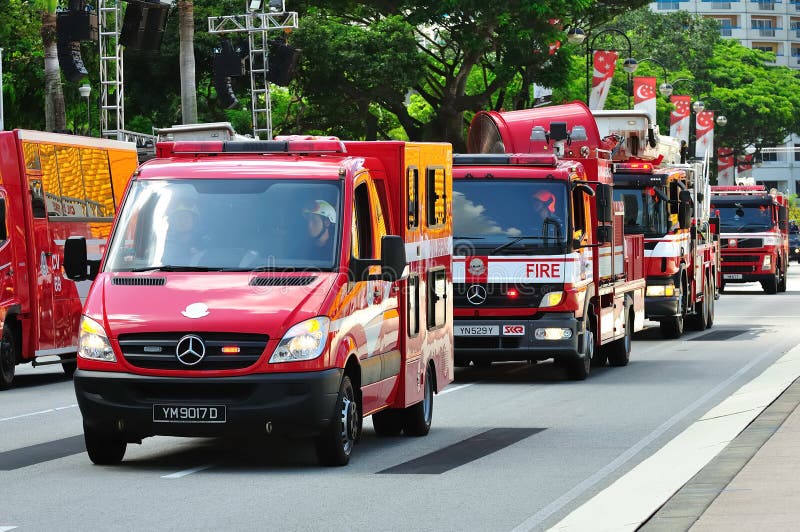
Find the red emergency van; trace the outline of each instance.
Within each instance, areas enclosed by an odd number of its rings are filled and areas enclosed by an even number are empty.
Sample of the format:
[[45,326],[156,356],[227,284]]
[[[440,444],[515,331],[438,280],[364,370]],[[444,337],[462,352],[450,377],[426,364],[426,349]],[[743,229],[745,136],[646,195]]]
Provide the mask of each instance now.
[[[321,462],[330,465],[347,464],[365,416],[371,415],[377,434],[427,435],[432,421],[433,395],[453,380],[451,234],[451,146],[443,143],[366,142],[290,138],[275,141],[175,142],[158,144],[157,158],[142,165],[131,180],[104,259],[83,310],[75,385],[90,460],[105,465],[123,459],[127,444],[152,435],[203,436],[245,434],[313,436]],[[91,260],[87,262],[81,237],[68,240],[64,268],[75,279],[91,277]]]
[[137,163],[136,144],[108,140],[23,130],[0,132],[0,317],[3,327],[0,349],[0,390],[12,386],[16,364],[31,362],[35,365],[61,364],[68,376],[74,371],[82,297],[88,292],[89,282],[79,285],[63,277],[61,263],[64,241],[69,235],[82,235],[87,241],[89,257],[99,258],[111,228],[116,206]]

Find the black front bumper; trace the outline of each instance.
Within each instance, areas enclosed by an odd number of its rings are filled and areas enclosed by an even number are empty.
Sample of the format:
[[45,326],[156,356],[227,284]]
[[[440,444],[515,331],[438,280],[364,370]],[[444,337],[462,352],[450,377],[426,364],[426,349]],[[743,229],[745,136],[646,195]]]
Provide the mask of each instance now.
[[741,278],[735,279],[725,278],[725,272],[723,272],[721,281],[725,284],[747,283],[752,282],[759,282],[766,281],[768,282],[775,279],[775,273],[758,274],[752,273],[748,273],[736,274],[741,276]]
[[[155,435],[206,437],[252,434],[267,434],[266,424],[270,422],[271,434],[310,436],[318,434],[328,426],[333,415],[343,372],[342,368],[303,373],[260,374],[232,377],[197,378],[154,377],[120,373],[78,370],[74,376],[75,391],[85,426],[99,432],[119,435],[129,441],[136,441],[144,437]],[[223,423],[167,422],[154,422],[154,404],[190,406],[225,406],[227,420]]]
[[[492,318],[482,319],[456,319],[454,326],[498,326],[500,334],[491,336],[455,336],[454,357],[457,363],[465,364],[471,360],[514,361],[558,359],[574,359],[585,351],[582,344],[585,330],[584,322],[566,314],[551,313],[534,320]],[[571,338],[558,340],[538,340],[534,338],[535,329],[548,327],[569,328],[572,332]],[[521,325],[526,328],[523,336],[502,335],[504,325]]]
[[647,319],[658,320],[662,318],[680,316],[681,302],[679,294],[678,296],[661,296],[645,297],[645,315]]

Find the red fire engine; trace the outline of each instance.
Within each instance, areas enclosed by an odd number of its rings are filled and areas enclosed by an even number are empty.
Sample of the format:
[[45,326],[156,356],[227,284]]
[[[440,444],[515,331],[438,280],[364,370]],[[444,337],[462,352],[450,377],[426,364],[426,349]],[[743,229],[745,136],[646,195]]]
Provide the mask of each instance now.
[[30,362],[34,365],[61,364],[66,374],[74,372],[82,297],[88,292],[89,282],[79,286],[62,276],[61,261],[64,242],[69,235],[81,235],[86,238],[91,257],[99,258],[111,228],[116,206],[137,163],[137,153],[135,144],[100,139],[22,130],[0,132],[0,280],[0,317],[3,327],[0,349],[0,390],[12,386],[17,364]]
[[784,195],[774,191],[768,193],[762,185],[744,185],[740,186],[712,186],[712,211],[719,217],[722,247],[721,266],[722,281],[721,290],[730,283],[760,282],[765,293],[785,292],[789,253],[788,242],[788,200]]
[[[123,459],[127,444],[152,435],[205,436],[240,434],[283,434],[314,437],[321,462],[331,465],[346,465],[361,431],[363,417],[371,414],[377,434],[427,435],[432,421],[433,395],[452,381],[451,150],[449,144],[389,142],[349,142],[293,137],[275,141],[175,142],[158,144],[156,158],[142,165],[131,180],[101,267],[83,310],[75,385],[89,458],[96,463],[117,463]],[[64,267],[72,278],[86,278],[87,266],[82,238],[68,240]]]
[[618,143],[612,151],[615,200],[623,201],[625,213],[625,234],[642,234],[645,239],[646,290],[645,313],[647,318],[659,322],[662,335],[667,338],[678,338],[683,334],[684,324],[696,330],[703,330],[713,325],[719,250],[715,224],[709,222],[708,180],[702,163],[676,164],[680,149],[677,140],[659,135],[647,112],[632,110],[593,111],[602,136],[611,138]]
[[644,326],[643,236],[623,234],[622,203],[614,202],[609,152],[603,149],[592,113],[580,102],[515,112],[479,112],[473,120],[468,141],[470,155],[454,156],[454,208],[455,354],[457,363],[485,365],[497,360],[543,360],[551,358],[564,365],[571,379],[585,380],[592,365],[625,366],[629,360],[632,334]]

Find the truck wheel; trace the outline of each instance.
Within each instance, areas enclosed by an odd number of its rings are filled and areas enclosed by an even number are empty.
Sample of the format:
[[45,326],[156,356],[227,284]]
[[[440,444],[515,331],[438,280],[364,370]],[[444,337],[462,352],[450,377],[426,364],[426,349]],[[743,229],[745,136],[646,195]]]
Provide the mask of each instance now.
[[575,357],[567,360],[566,366],[569,379],[577,381],[586,379],[590,373],[592,361],[595,357],[595,344],[593,332],[588,328],[584,333],[584,337],[585,343],[583,357],[580,353]]
[[371,416],[374,429],[377,435],[385,437],[397,436],[402,432],[403,426],[403,412],[395,409],[386,409]]
[[676,339],[682,336],[684,328],[684,321],[683,316],[676,316],[660,320],[660,329],[663,337],[669,339]]
[[318,457],[321,463],[328,466],[343,466],[348,464],[353,448],[358,437],[359,429],[361,425],[360,410],[356,402],[354,390],[349,376],[345,375],[341,382],[336,404],[334,417],[329,426],[316,440],[316,448]]
[[760,283],[764,292],[767,294],[773,294],[777,293],[778,289],[778,274],[777,271],[775,276],[767,281],[761,281]]
[[715,313],[715,304],[716,296],[715,291],[710,279],[708,281],[709,290],[708,299],[709,303],[707,320],[706,324],[706,328],[711,329],[714,323]]
[[66,359],[62,356],[62,369],[65,375],[71,378],[75,372],[77,367],[77,360],[72,358]]
[[97,465],[114,465],[118,464],[122,461],[128,444],[123,440],[114,438],[91,429],[84,427],[84,436],[85,444],[90,460]]
[[786,292],[787,282],[786,276],[786,272],[784,270],[780,270],[778,285],[777,290],[780,293]]
[[422,401],[407,408],[404,413],[404,431],[407,436],[424,436],[428,434],[432,423],[434,388],[434,378],[430,364],[426,371],[423,384],[424,388],[424,395]]
[[702,331],[707,327],[709,302],[708,293],[708,286],[707,283],[703,294],[702,301],[695,303],[695,313],[691,316],[687,317],[688,324],[693,330]]
[[629,311],[624,337],[614,341],[609,344],[607,350],[609,364],[614,367],[622,367],[627,365],[629,361],[631,348],[631,340],[633,332],[633,313]]
[[14,379],[16,362],[16,340],[13,331],[8,325],[3,325],[2,338],[0,341],[0,390],[4,390],[10,388]]

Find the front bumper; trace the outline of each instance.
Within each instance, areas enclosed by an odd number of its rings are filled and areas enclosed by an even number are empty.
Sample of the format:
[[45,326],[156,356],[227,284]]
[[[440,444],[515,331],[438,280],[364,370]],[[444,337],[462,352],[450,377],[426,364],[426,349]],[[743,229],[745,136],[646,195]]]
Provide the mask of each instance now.
[[671,285],[675,288],[672,296],[645,296],[645,317],[656,321],[663,318],[673,317],[681,315],[681,307],[680,276],[674,277],[647,277],[646,282],[648,287],[666,286]]
[[[454,355],[456,363],[467,363],[472,360],[508,361],[559,359],[573,359],[583,352],[584,322],[568,314],[549,313],[536,320],[502,319],[455,320],[456,332],[460,326],[498,326],[498,334],[489,336],[455,336]],[[537,340],[534,336],[536,328],[569,328],[572,332],[571,338],[556,340]],[[503,331],[506,326],[524,326],[524,335],[504,335]]]
[[[342,368],[303,373],[260,374],[234,377],[194,378],[153,377],[122,373],[77,370],[73,378],[78,402],[85,425],[99,432],[118,435],[129,441],[137,441],[144,437],[155,435],[210,437],[249,434],[266,434],[266,424],[271,422],[272,434],[311,436],[318,434],[328,426],[333,415],[343,372]],[[208,406],[225,405],[227,421],[219,423],[154,422],[153,404],[164,404],[188,406]]]
[[[754,273],[730,274],[723,273],[721,281],[725,284],[754,282],[769,281],[775,279],[775,273],[758,274]],[[727,275],[736,275],[741,277],[735,278],[731,278]]]

